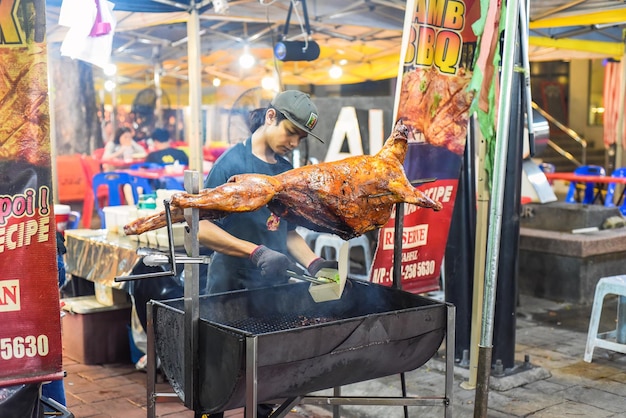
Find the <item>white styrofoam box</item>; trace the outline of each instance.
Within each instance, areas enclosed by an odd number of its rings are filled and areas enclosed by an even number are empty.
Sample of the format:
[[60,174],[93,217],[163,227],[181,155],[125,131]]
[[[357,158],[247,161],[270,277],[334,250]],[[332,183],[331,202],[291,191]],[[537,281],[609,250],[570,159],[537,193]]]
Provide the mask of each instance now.
[[[156,243],[156,237],[153,231],[149,231],[138,235],[139,241],[140,242],[145,244],[149,244],[153,242]],[[156,209],[137,209],[137,217],[140,218],[146,217],[160,212],[160,210]]]
[[[181,223],[172,224],[172,229],[174,244],[174,246],[180,246],[184,245],[184,238],[185,224]],[[169,247],[169,241],[168,237],[167,228],[162,228],[156,231],[156,236],[159,247]]]
[[163,201],[166,199],[170,199],[173,194],[184,192],[180,190],[170,189],[158,189],[156,192],[156,208],[160,210],[164,210],[164,205]]
[[133,205],[122,205],[118,206],[109,206],[102,208],[105,215],[105,220],[106,228],[109,232],[116,233],[120,235],[125,235],[123,229],[124,226],[137,218],[137,208]]
[[[169,246],[167,230],[166,226],[158,229],[146,232],[139,235],[139,241],[154,247],[167,247]],[[176,246],[180,246],[184,245],[184,223],[176,223],[172,225],[174,244]],[[164,209],[160,209],[138,209],[137,212],[138,217],[146,217],[160,212]]]

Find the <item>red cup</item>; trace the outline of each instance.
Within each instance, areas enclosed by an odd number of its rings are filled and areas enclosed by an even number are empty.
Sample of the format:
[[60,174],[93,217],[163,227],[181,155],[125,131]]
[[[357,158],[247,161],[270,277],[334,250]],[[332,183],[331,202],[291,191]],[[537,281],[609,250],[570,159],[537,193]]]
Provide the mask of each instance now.
[[65,205],[55,204],[54,209],[56,228],[58,232],[62,233],[66,230],[69,219],[71,208],[69,205]]

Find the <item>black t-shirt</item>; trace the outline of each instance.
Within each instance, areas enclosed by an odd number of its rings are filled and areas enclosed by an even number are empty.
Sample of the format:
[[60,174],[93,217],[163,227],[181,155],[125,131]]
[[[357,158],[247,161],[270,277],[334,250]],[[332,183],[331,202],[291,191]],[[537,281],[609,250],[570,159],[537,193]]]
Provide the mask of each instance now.
[[189,160],[187,154],[183,150],[175,148],[167,148],[160,150],[151,152],[147,156],[145,162],[150,162],[165,165],[174,164],[177,160],[180,165],[189,165]]
[[[294,229],[297,225],[289,225],[286,221],[280,219],[265,206],[253,212],[232,213],[215,223],[232,235],[241,239],[262,245],[288,255],[286,243],[287,231]],[[214,188],[224,183],[232,176],[237,174],[252,173],[271,175],[276,175],[293,168],[290,162],[276,154],[277,163],[269,164],[253,155],[251,149],[251,138],[244,142],[240,143],[227,150],[215,163],[205,181],[205,188]],[[276,278],[262,277],[254,264],[246,258],[234,257],[215,252],[212,257],[209,271],[208,292],[213,293],[241,289],[247,289],[275,284]]]

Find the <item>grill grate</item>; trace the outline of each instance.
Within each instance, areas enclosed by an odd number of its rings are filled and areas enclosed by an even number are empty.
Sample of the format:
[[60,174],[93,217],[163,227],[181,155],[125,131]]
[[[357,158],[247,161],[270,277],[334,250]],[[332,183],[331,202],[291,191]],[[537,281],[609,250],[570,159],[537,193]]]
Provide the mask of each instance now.
[[286,314],[284,315],[269,316],[260,318],[254,317],[243,318],[229,323],[223,323],[225,325],[254,334],[262,334],[315,325],[335,321],[339,318],[326,317],[317,315],[295,314]]

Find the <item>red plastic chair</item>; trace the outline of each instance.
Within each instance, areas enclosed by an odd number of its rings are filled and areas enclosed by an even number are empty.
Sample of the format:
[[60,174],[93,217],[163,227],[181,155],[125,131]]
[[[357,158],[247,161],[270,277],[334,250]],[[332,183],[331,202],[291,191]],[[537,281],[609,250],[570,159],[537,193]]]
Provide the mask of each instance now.
[[[90,228],[91,226],[92,218],[95,206],[94,205],[94,193],[92,185],[93,177],[98,173],[102,172],[100,162],[91,156],[81,155],[80,160],[85,178],[85,189],[82,218],[82,224],[84,228]],[[104,199],[108,198],[108,190],[104,189],[98,191],[98,199],[104,200]]]
[[95,160],[100,161],[101,161],[105,150],[104,146],[103,148],[98,148],[93,151],[92,156]]

